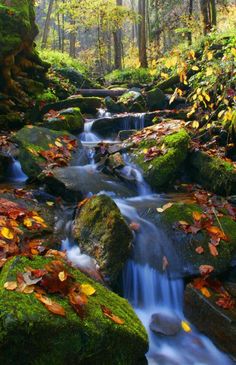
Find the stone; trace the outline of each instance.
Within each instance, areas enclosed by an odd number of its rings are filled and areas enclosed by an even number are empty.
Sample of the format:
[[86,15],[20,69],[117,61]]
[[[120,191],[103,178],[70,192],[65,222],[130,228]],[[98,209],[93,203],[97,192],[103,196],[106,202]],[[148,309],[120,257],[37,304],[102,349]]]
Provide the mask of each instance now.
[[118,138],[122,141],[126,140],[127,139],[137,132],[138,131],[134,129],[132,130],[123,130],[118,133]]
[[129,256],[133,237],[132,233],[120,212],[117,206],[111,198],[105,195],[100,195],[90,198],[77,212],[73,232],[74,232],[74,236],[82,250],[96,259],[100,267],[101,271],[105,276],[109,282],[114,283],[116,280]]
[[181,329],[181,320],[176,316],[170,315],[163,313],[156,313],[158,314],[153,314],[151,318],[150,328],[154,333],[161,334],[167,336],[173,336],[177,334]]
[[[65,309],[66,316],[64,317],[49,312],[41,302],[37,300],[34,294],[25,294],[4,289],[5,282],[16,279],[17,273],[24,272],[24,268],[29,266],[36,269],[42,269],[53,259],[36,256],[33,261],[25,257],[17,257],[10,260],[4,267],[0,275],[0,310],[1,314],[0,321],[0,362],[9,365],[16,363],[20,365],[31,364],[48,364],[67,365],[78,364],[84,365],[101,364],[107,365],[134,364],[141,364],[148,349],[148,341],[146,331],[130,305],[125,299],[121,298],[100,284],[91,279],[77,269],[73,269],[65,263],[67,269],[75,278],[76,282],[91,285],[96,291],[95,295],[89,297],[86,306],[86,314],[84,320],[79,317],[70,305],[67,297],[51,294],[46,294],[49,298],[55,301]],[[124,325],[118,325],[104,315],[101,309],[101,305],[107,307],[115,315],[124,320]]]
[[158,88],[155,88],[147,92],[146,96],[147,102],[147,106],[148,110],[152,111],[160,109],[165,109],[167,106],[167,99],[163,91]]
[[79,108],[73,107],[75,108],[70,108],[60,111],[58,116],[53,118],[46,119],[44,123],[43,124],[44,127],[54,130],[61,131],[66,130],[64,131],[80,133],[83,131],[84,127],[84,119]]
[[55,70],[60,74],[66,78],[74,85],[78,88],[81,89],[91,89],[100,88],[100,85],[91,80],[83,74],[74,68],[72,67],[54,67]]

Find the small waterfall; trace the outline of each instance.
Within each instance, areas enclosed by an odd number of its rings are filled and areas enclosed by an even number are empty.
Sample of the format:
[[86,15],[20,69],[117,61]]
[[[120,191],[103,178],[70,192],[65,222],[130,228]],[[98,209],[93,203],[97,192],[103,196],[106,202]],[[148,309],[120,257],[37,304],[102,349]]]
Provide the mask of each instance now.
[[7,176],[10,182],[16,183],[19,182],[24,182],[28,179],[27,175],[25,175],[21,167],[21,165],[19,161],[15,159],[13,159],[12,163],[9,167],[7,172]]
[[[129,221],[138,223],[141,227],[135,234],[135,240],[133,252],[133,259],[128,261],[123,272],[124,291],[124,295],[132,305],[140,319],[146,328],[149,336],[149,349],[147,356],[149,365],[231,365],[232,363],[230,359],[216,348],[209,339],[198,333],[190,324],[191,332],[185,332],[181,327],[181,321],[188,321],[184,318],[183,309],[183,302],[184,284],[182,278],[172,279],[171,274],[168,270],[168,266],[163,266],[160,271],[152,268],[147,264],[140,264],[134,259],[137,254],[144,256],[148,259],[152,254],[149,250],[150,246],[146,246],[149,240],[155,241],[155,246],[158,246],[159,256],[164,258],[165,252],[165,247],[169,242],[162,242],[162,237],[157,227],[150,222],[140,217],[136,209],[130,205],[128,200],[115,200],[122,213]],[[179,328],[175,335],[168,336],[154,333],[150,328],[153,315],[169,319],[171,323],[179,322]]]
[[144,128],[145,128],[145,113],[138,113],[136,114],[128,115],[125,117],[124,118],[122,125],[122,129],[125,130],[132,130],[130,129],[140,130]]
[[84,127],[84,131],[85,132],[81,133],[80,138],[81,142],[99,142],[100,139],[91,131],[93,126],[94,120],[90,121],[85,122]]
[[111,113],[106,110],[102,108],[99,108],[98,111],[98,115],[97,113],[98,118],[106,118],[111,117]]

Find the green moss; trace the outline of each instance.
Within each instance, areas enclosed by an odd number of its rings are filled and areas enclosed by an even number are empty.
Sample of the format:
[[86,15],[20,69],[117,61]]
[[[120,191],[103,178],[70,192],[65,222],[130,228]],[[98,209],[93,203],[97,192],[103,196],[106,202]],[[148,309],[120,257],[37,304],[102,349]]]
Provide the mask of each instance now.
[[199,151],[192,154],[190,158],[190,162],[192,169],[192,174],[194,178],[206,188],[221,195],[236,194],[236,171],[233,165],[217,157],[211,156],[204,152]]
[[[197,204],[192,204],[174,203],[171,207],[161,214],[161,221],[162,225],[169,235],[173,237],[173,241],[178,249],[183,251],[183,255],[186,261],[194,266],[197,272],[200,265],[212,265],[215,269],[215,271],[221,272],[227,269],[232,258],[233,254],[236,250],[236,222],[232,220],[230,216],[224,216],[219,218],[220,224],[224,232],[229,238],[227,242],[222,240],[217,248],[219,255],[215,257],[211,255],[208,246],[210,239],[205,230],[200,230],[196,235],[192,234],[185,234],[181,228],[174,228],[175,224],[178,224],[179,221],[185,221],[190,224],[194,223],[192,214],[195,210],[203,214],[203,208]],[[202,246],[204,249],[204,254],[199,254],[195,251],[198,246]],[[216,218],[212,224],[219,227],[219,223]]]
[[[152,187],[159,189],[165,188],[168,183],[174,179],[181,165],[186,158],[189,140],[189,137],[186,131],[183,129],[178,132],[172,134],[163,138],[156,143],[156,140],[145,141],[145,140],[140,143],[137,150],[134,151],[135,158],[134,156],[135,162],[142,168],[145,177]],[[144,151],[141,149],[153,147],[155,145],[160,146],[164,145],[167,150],[166,155],[159,156],[150,161],[146,162],[144,160]]]
[[80,108],[71,108],[60,112],[60,116],[55,118],[52,118],[46,121],[43,125],[46,127],[54,130],[63,131],[63,130],[71,132],[82,132],[84,127],[84,120],[80,110]]
[[[96,289],[95,295],[89,298],[85,320],[81,320],[69,305],[68,300],[56,295],[47,295],[63,306],[67,312],[65,318],[52,314],[35,298],[34,294],[24,294],[5,290],[3,286],[6,281],[15,280],[17,272],[23,272],[25,267],[42,268],[50,259],[36,257],[33,261],[22,257],[17,257],[8,262],[5,266],[0,277],[0,360],[7,365],[17,364],[22,365],[42,365],[55,364],[59,365],[70,364],[102,364],[107,365],[114,364],[121,365],[131,364],[135,365],[147,349],[147,336],[143,327],[130,306],[126,301],[86,276],[78,270],[68,268],[79,283],[88,283]],[[114,323],[104,316],[100,307],[101,303],[110,308],[114,314],[125,320],[125,324],[121,326]]]
[[77,215],[75,223],[74,234],[79,243],[81,248],[85,250],[89,254],[96,258],[102,271],[109,276],[110,280],[114,283],[129,255],[132,238],[132,234],[130,230],[116,205],[110,197],[103,195],[93,197],[89,200]]

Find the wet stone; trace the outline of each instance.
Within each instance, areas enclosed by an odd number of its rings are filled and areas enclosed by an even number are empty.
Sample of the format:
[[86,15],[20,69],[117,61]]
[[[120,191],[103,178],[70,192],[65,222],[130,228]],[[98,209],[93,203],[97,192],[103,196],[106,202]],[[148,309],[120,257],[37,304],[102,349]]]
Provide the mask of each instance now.
[[168,336],[173,336],[177,334],[180,331],[181,327],[181,320],[176,316],[166,314],[162,313],[152,314],[150,328],[154,333],[160,334]]

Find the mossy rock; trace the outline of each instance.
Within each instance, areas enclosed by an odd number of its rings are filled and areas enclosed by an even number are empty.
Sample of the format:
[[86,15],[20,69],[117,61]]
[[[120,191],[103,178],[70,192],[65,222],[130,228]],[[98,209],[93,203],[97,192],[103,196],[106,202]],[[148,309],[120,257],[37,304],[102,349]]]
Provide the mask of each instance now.
[[236,194],[236,170],[234,166],[230,163],[218,157],[211,156],[204,152],[200,151],[191,154],[189,159],[190,163],[191,173],[195,181],[199,182],[205,188],[218,194],[223,195]]
[[97,83],[96,83],[72,67],[63,67],[61,68],[57,67],[53,69],[55,69],[57,73],[61,74],[62,76],[66,78],[74,85],[78,88],[83,89],[99,89],[101,86]]
[[[167,235],[176,251],[177,255],[180,259],[182,263],[183,274],[188,275],[192,275],[199,274],[199,265],[210,265],[214,267],[214,273],[222,273],[230,267],[230,263],[236,250],[236,223],[230,216],[224,215],[223,217],[219,217],[219,221],[216,219],[213,225],[220,227],[218,222],[229,239],[227,242],[222,240],[217,248],[218,252],[218,256],[212,256],[209,250],[208,243],[209,245],[210,238],[206,231],[202,229],[196,234],[187,234],[180,228],[175,228],[179,221],[185,221],[190,224],[194,224],[193,217],[193,212],[198,212],[203,213],[203,208],[199,205],[195,203],[190,204],[178,203],[174,203],[171,207],[160,214],[160,225]],[[196,247],[202,246],[205,252],[199,255],[196,251]]]
[[148,110],[152,111],[160,109],[165,109],[167,105],[167,100],[165,95],[163,91],[158,88],[155,88],[147,92],[146,98],[147,100],[147,104]]
[[69,108],[64,110],[63,110],[59,113],[59,117],[51,118],[47,119],[43,125],[43,126],[54,130],[60,131],[77,132],[79,133],[83,131],[84,127],[84,120],[80,110],[80,108]]
[[129,257],[132,239],[132,234],[118,208],[111,198],[105,195],[99,195],[91,198],[77,213],[74,226],[74,235],[81,249],[96,259],[100,266],[101,270],[108,278],[111,282],[115,282],[124,264]]
[[108,112],[115,113],[121,113],[125,112],[126,109],[125,106],[116,102],[109,96],[105,98],[105,105],[108,111]]
[[23,170],[26,175],[30,178],[38,178],[41,173],[45,168],[47,164],[47,162],[44,158],[39,155],[39,152],[50,149],[50,144],[54,145],[56,140],[61,137],[67,135],[72,139],[76,138],[66,132],[53,131],[48,129],[34,126],[26,126],[16,133],[15,138],[16,141],[19,145],[20,152],[19,155],[19,160],[21,164]]
[[[86,317],[82,321],[69,304],[68,299],[57,295],[47,295],[64,307],[66,312],[66,317],[60,317],[49,312],[36,298],[34,294],[26,294],[4,290],[4,282],[15,280],[17,273],[24,272],[24,267],[41,268],[52,260],[41,257],[30,260],[24,257],[15,257],[4,266],[0,276],[0,362],[9,365],[17,364],[22,365],[42,365],[51,364],[58,365],[73,364],[88,365],[96,364],[101,365],[124,365],[128,364],[133,365],[141,364],[148,347],[147,342],[147,335],[143,326],[126,300],[121,298],[75,269],[67,267],[78,283],[86,283],[92,285],[97,292],[89,298],[86,308]],[[116,324],[102,314],[101,305],[105,305],[116,315],[125,321],[123,325]]]
[[[134,148],[131,155],[134,161],[143,171],[144,177],[152,187],[158,190],[166,189],[171,182],[173,182],[178,172],[186,158],[188,150],[189,136],[187,132],[183,129],[179,130],[179,131],[164,137],[157,141],[155,140],[143,140],[138,146]],[[162,155],[156,157],[150,161],[145,162],[144,158],[146,150],[154,146],[158,146],[161,148],[163,145],[166,150],[166,154]]]
[[0,115],[0,126],[1,130],[6,130],[8,131],[14,129],[19,129],[23,127],[24,123],[22,116],[17,112],[11,112],[6,114]]
[[44,84],[38,81],[27,78],[20,78],[19,81],[21,85],[23,90],[28,94],[32,96],[39,95],[43,93],[44,89]]
[[121,109],[123,109],[128,112],[143,112],[145,109],[145,100],[142,95],[139,91],[131,90],[122,95],[118,100],[117,105],[120,105]]
[[0,181],[4,180],[6,178],[8,167],[10,166],[11,162],[11,158],[4,153],[0,151]]

